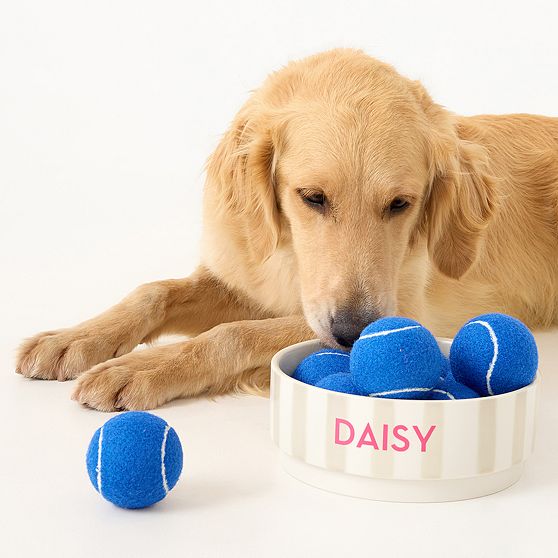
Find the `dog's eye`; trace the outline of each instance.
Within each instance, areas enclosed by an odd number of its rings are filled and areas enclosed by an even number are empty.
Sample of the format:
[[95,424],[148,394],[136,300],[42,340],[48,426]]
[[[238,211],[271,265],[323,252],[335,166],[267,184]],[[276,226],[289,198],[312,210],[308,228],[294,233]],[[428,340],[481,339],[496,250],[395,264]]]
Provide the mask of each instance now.
[[401,212],[408,208],[410,204],[409,203],[409,202],[402,198],[395,198],[390,204],[389,208],[389,212],[392,214],[396,214]]
[[316,209],[323,210],[327,202],[327,199],[324,193],[320,191],[300,189],[298,192],[304,202],[308,205]]

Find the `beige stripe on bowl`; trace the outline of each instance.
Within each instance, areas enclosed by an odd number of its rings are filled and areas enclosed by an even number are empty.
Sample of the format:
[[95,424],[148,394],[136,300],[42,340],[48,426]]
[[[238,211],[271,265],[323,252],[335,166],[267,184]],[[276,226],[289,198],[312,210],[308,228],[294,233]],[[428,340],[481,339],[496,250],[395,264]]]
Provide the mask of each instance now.
[[[441,401],[445,408],[444,412],[443,453],[443,476],[449,478],[455,478],[477,474],[477,454],[479,423],[479,415],[476,408],[476,403]],[[465,421],[463,415],[463,405],[470,408]]]
[[338,471],[346,471],[346,446],[335,445],[335,422],[336,418],[347,418],[348,402],[348,398],[341,394],[330,393],[326,399],[327,403],[326,415],[327,417],[326,422],[327,426],[326,433],[326,454],[325,467],[331,470]]
[[[388,451],[377,451],[372,453],[371,457],[369,473],[372,476],[382,478],[393,478],[394,474],[394,451],[390,449],[388,444]],[[377,432],[381,432],[380,426],[387,423],[388,427],[393,429],[395,417],[394,407],[396,403],[393,399],[384,399],[377,402],[375,407],[376,411],[373,423]],[[381,448],[381,443],[378,439],[378,443]]]
[[279,424],[278,433],[278,446],[286,453],[292,455],[293,443],[293,387],[294,383],[287,378],[283,378],[280,374],[280,380],[281,384],[280,391],[280,395],[277,414]]
[[328,424],[328,406],[329,392],[317,388],[315,389],[308,389],[307,396],[306,440],[305,452],[304,459],[307,463],[321,467],[326,467],[327,443],[327,429],[331,427]]
[[525,422],[527,406],[527,391],[522,391],[517,394],[515,398],[515,409],[513,425],[513,440],[512,463],[516,464],[523,461],[525,452]]
[[490,473],[494,471],[496,456],[496,406],[494,398],[480,399],[478,402],[479,423],[478,432],[477,465],[477,474],[481,474]]
[[510,467],[512,464],[512,452],[514,440],[514,429],[511,427],[513,423],[513,418],[515,414],[515,402],[513,397],[501,397],[494,400],[496,408],[496,438],[495,443],[496,445],[494,467],[494,471],[500,471]]
[[[527,399],[526,422],[527,427],[524,452],[525,459],[529,457],[533,453],[536,436],[536,432],[538,405],[538,398],[537,391],[540,387],[535,385],[533,389],[528,390]],[[530,429],[528,425],[532,425]]]
[[394,452],[394,460],[393,475],[395,478],[410,479],[421,479],[421,469],[424,454],[417,450],[419,446],[419,442],[412,428],[413,424],[422,428],[423,425],[418,424],[422,418],[425,402],[419,400],[415,401],[411,400],[402,400],[394,399],[394,414],[393,425],[404,425],[409,429],[404,433],[409,440],[410,447],[408,451],[400,452]]
[[422,453],[421,479],[437,479],[443,476],[443,460],[444,456],[443,452],[445,424],[445,411],[447,404],[443,402],[438,403],[431,402],[424,404],[422,432],[427,432],[431,425],[435,425],[436,427],[428,441],[427,452]]
[[307,410],[307,390],[306,385],[296,380],[288,382],[292,385],[291,398],[291,424],[292,432],[291,436],[292,440],[291,450],[291,454],[296,457],[304,460],[306,452],[306,438],[307,436],[306,423],[308,415]]

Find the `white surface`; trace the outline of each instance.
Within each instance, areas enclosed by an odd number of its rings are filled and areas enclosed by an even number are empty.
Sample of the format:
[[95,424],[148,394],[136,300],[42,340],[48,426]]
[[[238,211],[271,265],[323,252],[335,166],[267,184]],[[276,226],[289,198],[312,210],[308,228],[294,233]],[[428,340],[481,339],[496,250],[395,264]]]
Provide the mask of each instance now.
[[43,329],[70,325],[105,308],[142,281],[189,274],[197,261],[203,162],[246,95],[268,72],[295,57],[333,46],[358,46],[390,62],[411,77],[422,79],[438,101],[461,113],[529,111],[557,115],[557,3],[545,2],[399,2],[339,1],[135,2],[34,1],[0,3],[0,306],[2,310],[0,369],[0,477],[3,501],[0,513],[0,553],[13,556],[339,556],[371,554],[382,556],[539,556],[553,553],[558,495],[558,332],[539,334],[543,377],[538,445],[522,481],[507,491],[480,500],[440,505],[383,504],[337,496],[303,485],[282,472],[268,433],[268,401],[252,397],[174,403],[159,411],[180,433],[186,449],[184,478],[164,504],[139,513],[122,512],[102,501],[89,484],[82,459],[90,435],[109,416],[82,409],[68,399],[72,384],[27,381],[13,374],[13,350],[22,337]]

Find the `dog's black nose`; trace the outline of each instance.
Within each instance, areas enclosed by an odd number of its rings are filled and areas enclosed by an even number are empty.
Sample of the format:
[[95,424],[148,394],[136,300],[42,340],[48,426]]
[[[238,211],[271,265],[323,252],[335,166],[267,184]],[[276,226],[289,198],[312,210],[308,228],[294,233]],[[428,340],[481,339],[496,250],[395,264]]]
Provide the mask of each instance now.
[[350,348],[358,338],[362,330],[371,323],[382,317],[380,313],[376,311],[360,311],[348,308],[343,308],[336,311],[331,321],[331,332],[338,344],[344,347]]

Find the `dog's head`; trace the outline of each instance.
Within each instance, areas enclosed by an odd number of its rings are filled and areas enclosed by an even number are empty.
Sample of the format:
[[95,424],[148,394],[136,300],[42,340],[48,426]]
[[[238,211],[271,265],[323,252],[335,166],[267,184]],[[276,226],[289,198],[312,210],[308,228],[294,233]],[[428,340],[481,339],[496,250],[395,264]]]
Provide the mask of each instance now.
[[208,170],[213,180],[222,184],[223,203],[246,218],[250,249],[261,258],[268,257],[281,242],[288,242],[294,249],[298,263],[302,303],[308,323],[326,343],[350,346],[365,325],[380,317],[398,312],[397,299],[398,277],[405,258],[417,243],[425,243],[431,260],[440,272],[455,279],[464,275],[476,260],[482,233],[492,212],[493,196],[483,148],[463,138],[457,119],[432,101],[420,84],[403,78],[394,69],[357,51],[341,50],[324,53],[290,65],[270,77],[245,105],[209,162]]

